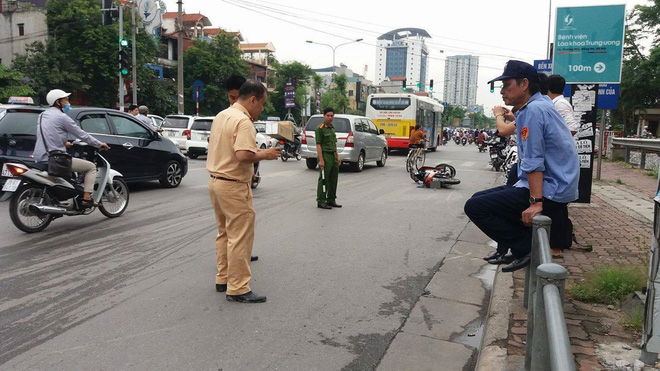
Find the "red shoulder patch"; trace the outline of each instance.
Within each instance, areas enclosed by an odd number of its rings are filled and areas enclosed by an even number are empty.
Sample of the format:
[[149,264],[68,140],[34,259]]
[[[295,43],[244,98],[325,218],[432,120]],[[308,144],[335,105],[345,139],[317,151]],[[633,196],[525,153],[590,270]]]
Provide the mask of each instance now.
[[527,127],[524,127],[521,132],[521,136],[522,140],[526,140],[527,139],[529,135],[529,131]]

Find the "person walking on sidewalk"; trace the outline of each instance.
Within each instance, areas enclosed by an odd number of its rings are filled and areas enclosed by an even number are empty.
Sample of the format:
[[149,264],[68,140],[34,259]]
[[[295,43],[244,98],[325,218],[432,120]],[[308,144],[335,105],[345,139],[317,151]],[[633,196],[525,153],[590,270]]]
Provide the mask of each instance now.
[[315,132],[317,155],[319,163],[320,171],[317,187],[317,207],[323,209],[341,208],[343,206],[336,203],[336,193],[340,160],[337,150],[336,143],[337,139],[335,133],[332,123],[334,119],[334,110],[329,107],[324,109],[324,123],[317,127]]
[[216,240],[216,248],[218,272],[216,276],[216,291],[227,291],[226,300],[244,303],[258,303],[266,301],[266,297],[257,295],[251,291],[249,284],[251,277],[250,260],[254,239],[255,214],[250,183],[253,172],[253,163],[262,160],[273,160],[279,158],[279,147],[259,151],[256,146],[256,134],[252,120],[262,112],[267,96],[266,88],[261,83],[248,80],[240,88],[237,102],[217,115],[212,123],[206,167],[210,175],[209,192],[218,228],[218,236]]
[[[551,246],[554,239],[565,235],[567,216],[567,204],[578,198],[579,163],[576,149],[570,132],[550,100],[541,96],[537,71],[532,65],[521,61],[511,60],[506,63],[504,74],[488,82],[503,81],[501,93],[505,105],[512,106],[516,114],[516,126],[515,130],[520,161],[518,171],[519,179],[513,187],[501,187],[495,191],[473,196],[465,204],[464,211],[474,224],[499,245],[509,247],[514,258],[513,262],[502,269],[506,273],[526,267],[530,260],[532,233],[532,220],[535,215],[541,213],[557,221],[553,226],[551,237]],[[507,112],[500,107],[493,111],[498,118]]]

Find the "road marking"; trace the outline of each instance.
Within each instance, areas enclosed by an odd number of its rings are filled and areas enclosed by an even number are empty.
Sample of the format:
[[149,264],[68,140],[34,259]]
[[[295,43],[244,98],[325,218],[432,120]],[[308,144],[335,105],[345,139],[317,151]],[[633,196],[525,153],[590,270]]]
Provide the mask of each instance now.
[[474,163],[476,162],[469,161],[465,162],[458,166],[465,167],[470,167],[476,164]]

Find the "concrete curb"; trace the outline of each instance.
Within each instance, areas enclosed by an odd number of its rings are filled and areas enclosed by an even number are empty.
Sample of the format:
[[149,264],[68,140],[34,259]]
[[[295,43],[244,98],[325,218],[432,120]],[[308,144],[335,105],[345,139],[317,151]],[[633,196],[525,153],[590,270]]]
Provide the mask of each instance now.
[[491,294],[486,322],[484,328],[484,335],[475,370],[480,371],[490,371],[505,370],[507,365],[507,353],[506,342],[508,337],[508,333],[510,313],[510,305],[513,298],[513,274],[502,273],[498,268],[496,273]]

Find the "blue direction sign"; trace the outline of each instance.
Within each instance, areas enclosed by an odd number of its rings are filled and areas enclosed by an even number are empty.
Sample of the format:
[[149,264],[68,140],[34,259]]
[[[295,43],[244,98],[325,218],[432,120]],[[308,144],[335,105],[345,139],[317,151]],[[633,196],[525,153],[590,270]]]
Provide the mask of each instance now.
[[552,61],[551,59],[547,59],[545,60],[534,60],[533,63],[534,68],[540,73],[544,73],[547,75],[551,75],[552,73]]
[[608,6],[564,7],[557,8],[554,53],[553,73],[562,75],[568,83],[620,83],[622,62],[625,18],[625,5],[610,5]]
[[193,83],[192,88],[193,86],[192,93],[192,97],[193,101],[197,101],[197,89],[199,89],[199,100],[200,102],[204,100],[203,90],[204,84],[199,80],[195,80]]

